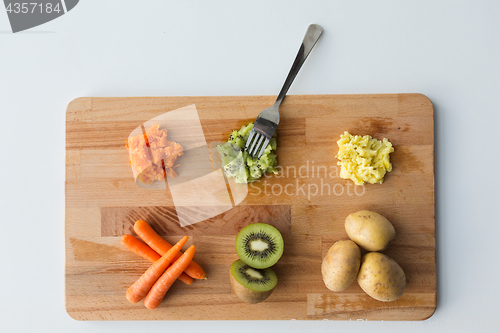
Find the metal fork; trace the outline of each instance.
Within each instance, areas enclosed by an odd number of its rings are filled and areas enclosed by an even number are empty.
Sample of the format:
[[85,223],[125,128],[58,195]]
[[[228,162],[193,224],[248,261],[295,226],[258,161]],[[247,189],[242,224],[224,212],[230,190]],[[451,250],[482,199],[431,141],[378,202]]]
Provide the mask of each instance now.
[[309,26],[293,64],[274,105],[262,111],[258,116],[250,133],[246,143],[246,148],[249,154],[254,158],[258,151],[257,159],[261,157],[271,138],[274,134],[279,123],[279,107],[292,83],[304,62],[314,46],[324,31],[318,24],[313,24]]

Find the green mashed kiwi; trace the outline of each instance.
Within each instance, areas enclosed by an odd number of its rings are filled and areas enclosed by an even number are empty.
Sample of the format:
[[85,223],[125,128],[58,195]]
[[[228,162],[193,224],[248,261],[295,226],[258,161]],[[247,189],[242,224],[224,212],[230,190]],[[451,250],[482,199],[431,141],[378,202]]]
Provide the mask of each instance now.
[[278,170],[276,169],[277,163],[277,155],[274,153],[277,147],[276,132],[272,137],[264,152],[260,158],[251,157],[245,148],[246,141],[253,127],[253,122],[238,130],[233,130],[229,136],[228,142],[218,145],[217,149],[220,155],[222,162],[222,166],[226,176],[234,178],[237,183],[249,183],[259,179],[267,172],[277,174]]

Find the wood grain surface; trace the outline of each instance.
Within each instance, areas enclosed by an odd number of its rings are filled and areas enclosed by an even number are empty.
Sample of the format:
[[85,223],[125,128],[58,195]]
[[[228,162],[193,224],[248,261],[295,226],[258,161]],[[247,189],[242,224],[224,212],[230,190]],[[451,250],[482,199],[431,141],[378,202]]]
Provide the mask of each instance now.
[[[216,143],[225,141],[229,132],[255,119],[259,112],[274,103],[274,96],[96,98],[77,98],[68,105],[66,115],[65,303],[68,314],[77,320],[291,320],[422,320],[432,316],[436,307],[435,219],[434,194],[434,127],[432,102],[422,94],[382,94],[378,95],[289,95],[280,107],[281,120],[278,130],[278,158],[281,169],[278,175],[264,178],[248,187],[248,193],[243,201],[230,210],[201,222],[185,227],[180,226],[170,189],[146,189],[135,184],[124,143],[132,131],[148,120],[171,111],[195,104],[207,145],[207,151]],[[406,273],[407,285],[403,296],[394,302],[380,302],[366,295],[356,282],[342,292],[331,292],[324,285],[321,274],[321,262],[329,247],[337,240],[347,238],[343,223],[347,215],[361,209],[375,210],[385,216],[394,224],[397,235],[390,247],[384,252],[398,262]],[[125,233],[133,234],[132,226],[135,219],[145,219],[171,244],[186,234],[191,237],[186,245],[195,244],[197,248],[195,259],[207,272],[208,280],[195,280],[191,286],[176,282],[160,306],[154,310],[147,310],[142,303],[132,304],[125,297],[126,289],[149,267],[149,262],[122,248],[119,237]],[[242,227],[255,222],[264,222],[274,225],[282,232],[285,243],[284,255],[274,267],[279,280],[274,292],[265,302],[253,305],[242,303],[231,291],[228,268],[236,258],[235,236]],[[379,138],[387,137],[396,148],[391,157],[393,171],[387,175],[383,184],[359,186],[338,177],[336,142],[344,131]],[[219,167],[212,159],[212,170]],[[182,155],[178,172],[182,173]]]

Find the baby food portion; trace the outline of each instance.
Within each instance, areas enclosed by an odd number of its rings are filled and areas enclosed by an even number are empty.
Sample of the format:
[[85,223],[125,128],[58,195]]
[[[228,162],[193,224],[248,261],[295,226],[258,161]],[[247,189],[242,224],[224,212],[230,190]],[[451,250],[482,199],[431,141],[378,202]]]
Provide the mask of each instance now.
[[274,153],[277,148],[276,132],[272,137],[264,152],[260,158],[250,156],[245,148],[245,144],[253,127],[253,122],[238,130],[233,130],[230,135],[227,142],[217,146],[217,149],[220,155],[225,173],[227,177],[231,177],[235,179],[237,183],[248,183],[261,178],[267,171],[275,174],[279,171],[276,169],[277,163],[277,155]]
[[167,140],[167,130],[161,129],[159,124],[153,126],[144,134],[138,135],[127,140],[126,145],[129,151],[129,159],[134,175],[138,180],[147,185],[152,184],[155,180],[162,181],[168,175],[175,178],[177,175],[174,170],[178,165],[174,165],[178,157],[183,154],[183,147],[178,143]]
[[337,142],[339,151],[336,157],[340,160],[337,164],[341,166],[340,177],[344,179],[351,179],[357,185],[363,185],[367,183],[373,184],[378,183],[382,184],[386,172],[392,171],[392,166],[389,154],[394,151],[392,144],[385,137],[382,141],[375,139],[368,135],[363,136],[357,135],[354,136],[346,131]]

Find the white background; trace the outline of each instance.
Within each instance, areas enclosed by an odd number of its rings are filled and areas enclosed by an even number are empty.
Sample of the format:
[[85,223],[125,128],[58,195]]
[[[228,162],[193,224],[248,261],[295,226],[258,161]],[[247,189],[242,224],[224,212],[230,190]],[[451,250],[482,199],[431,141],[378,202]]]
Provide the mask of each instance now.
[[[499,251],[500,220],[497,214],[500,161],[499,110],[500,82],[500,1],[299,1],[96,1],[86,0],[62,17],[24,32],[12,34],[6,12],[0,8],[0,176],[1,249],[0,274],[0,332],[155,332],[201,332],[334,331],[341,328],[353,331],[423,332],[427,331],[495,331],[500,328]],[[438,307],[434,316],[423,322],[191,322],[78,322],[67,316],[64,306],[64,164],[65,108],[69,101],[80,96],[169,96],[192,95],[276,95],[293,61],[306,28],[311,23],[319,23],[326,31],[305,64],[288,94],[424,93],[432,100],[435,109],[436,157],[436,209],[438,280]]]

